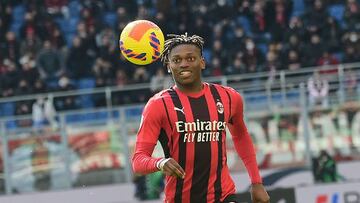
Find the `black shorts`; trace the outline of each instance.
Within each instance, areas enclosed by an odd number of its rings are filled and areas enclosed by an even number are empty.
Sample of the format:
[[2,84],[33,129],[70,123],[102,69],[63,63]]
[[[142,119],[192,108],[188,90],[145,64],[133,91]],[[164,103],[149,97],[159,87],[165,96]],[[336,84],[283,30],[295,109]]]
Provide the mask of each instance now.
[[236,200],[236,195],[234,194],[230,194],[232,195],[229,195],[225,198],[223,202],[220,203],[230,203],[230,202],[234,203],[238,203],[237,198]]

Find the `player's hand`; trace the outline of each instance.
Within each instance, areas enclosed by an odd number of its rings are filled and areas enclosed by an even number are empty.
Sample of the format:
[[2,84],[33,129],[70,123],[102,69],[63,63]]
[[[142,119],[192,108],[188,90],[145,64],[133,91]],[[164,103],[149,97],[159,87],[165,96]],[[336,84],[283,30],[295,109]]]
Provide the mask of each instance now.
[[270,203],[270,198],[263,185],[261,184],[252,184],[251,189],[251,193],[252,203]]
[[160,164],[160,169],[165,175],[178,177],[184,179],[185,177],[185,172],[183,168],[172,158],[167,158],[169,159],[160,160],[163,161],[163,164]]

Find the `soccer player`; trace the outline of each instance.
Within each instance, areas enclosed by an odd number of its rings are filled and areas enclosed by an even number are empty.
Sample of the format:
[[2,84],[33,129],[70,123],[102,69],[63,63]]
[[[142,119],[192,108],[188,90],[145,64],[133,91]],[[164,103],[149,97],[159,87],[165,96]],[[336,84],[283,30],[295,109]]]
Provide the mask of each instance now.
[[[184,35],[170,35],[171,39],[166,40],[164,50],[162,54],[162,60],[173,77],[175,85],[154,95],[145,106],[142,116],[140,127],[138,132],[135,150],[132,160],[133,169],[135,173],[146,174],[161,170],[166,175],[165,196],[164,202],[169,203],[225,203],[236,202],[235,193],[235,186],[228,170],[226,150],[226,127],[230,130],[236,150],[246,167],[252,183],[251,192],[253,203],[269,203],[269,197],[263,185],[257,165],[255,152],[253,144],[243,119],[243,102],[239,93],[232,88],[203,82],[201,76],[201,72],[205,67],[205,61],[202,54],[204,41],[201,37],[195,35],[189,36],[185,33]],[[153,158],[152,153],[158,140],[164,149],[165,158]]]

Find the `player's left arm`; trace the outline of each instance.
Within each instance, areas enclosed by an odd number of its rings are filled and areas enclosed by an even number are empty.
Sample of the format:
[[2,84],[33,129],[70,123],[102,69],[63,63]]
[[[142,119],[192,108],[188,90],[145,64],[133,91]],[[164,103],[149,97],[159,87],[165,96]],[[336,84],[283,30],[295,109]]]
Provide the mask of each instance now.
[[268,203],[270,199],[262,183],[262,179],[259,172],[256,159],[256,155],[253,143],[244,121],[243,110],[243,102],[240,94],[233,90],[232,98],[235,107],[231,110],[232,114],[228,127],[231,133],[235,148],[238,154],[242,160],[246,168],[251,180],[252,185],[251,189],[251,193],[252,199],[254,203]]

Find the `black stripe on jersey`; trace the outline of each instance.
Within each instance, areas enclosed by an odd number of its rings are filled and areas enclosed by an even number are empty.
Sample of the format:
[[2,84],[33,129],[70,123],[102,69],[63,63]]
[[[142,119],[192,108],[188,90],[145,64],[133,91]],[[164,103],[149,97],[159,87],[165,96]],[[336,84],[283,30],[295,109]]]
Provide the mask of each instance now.
[[169,124],[171,128],[172,131],[173,129],[170,119],[170,118],[166,104],[164,98],[162,98],[162,100],[164,107],[166,111],[167,116]]
[[231,98],[229,93],[228,92],[225,88],[223,88],[225,91],[228,97],[229,103],[229,123],[233,124],[232,123],[232,116],[231,118],[232,113],[231,111],[232,109],[231,102]]
[[[215,192],[215,202],[220,202],[221,195],[222,191],[221,184],[221,172],[223,167],[222,164],[222,155],[223,151],[222,146],[222,134],[224,134],[220,131],[219,130],[220,137],[219,135],[218,150],[218,161],[217,170],[216,172],[217,176],[214,184]],[[218,91],[217,90],[214,85],[211,85],[210,88],[212,94],[216,105],[219,101],[222,105],[223,104],[220,96]],[[218,121],[224,122],[224,112],[220,114],[218,110]]]
[[[179,150],[178,155],[179,159],[178,162],[180,166],[184,169],[185,169],[186,157],[186,143],[181,140],[183,139],[180,139],[184,137],[185,131],[184,133],[180,133],[178,142],[179,146]],[[182,201],[182,193],[184,181],[183,179],[178,178],[176,184],[175,199],[175,203],[181,203]],[[169,92],[170,95],[173,102],[174,106],[180,109],[184,108],[183,107],[179,98],[179,96],[174,89],[170,89]],[[186,122],[186,120],[185,116],[182,112],[178,111],[175,111],[177,112],[177,120]]]
[[166,134],[166,132],[163,128],[160,130],[159,141],[162,146],[164,152],[165,158],[169,158],[170,157],[170,153],[169,146],[168,147],[169,140]]
[[[194,164],[192,182],[190,197],[190,203],[207,203],[208,183],[210,175],[211,157],[211,142],[195,142],[194,155]],[[197,119],[203,121],[210,121],[210,116],[207,102],[206,101],[205,95],[198,98],[194,98],[188,97],[192,111],[194,120],[196,123]],[[203,133],[201,132],[195,132],[198,133]]]

